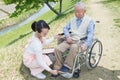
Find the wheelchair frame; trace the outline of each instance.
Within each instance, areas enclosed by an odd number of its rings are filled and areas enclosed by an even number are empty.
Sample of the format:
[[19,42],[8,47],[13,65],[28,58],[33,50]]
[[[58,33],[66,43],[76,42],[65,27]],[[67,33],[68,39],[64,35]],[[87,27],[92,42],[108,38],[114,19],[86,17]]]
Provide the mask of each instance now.
[[[73,67],[71,73],[68,72],[66,73],[61,74],[61,76],[65,77],[66,78],[72,78],[70,77],[78,78],[79,77],[80,69],[83,65],[86,65],[88,69],[95,69],[93,68],[97,67],[98,64],[101,58],[102,54],[103,47],[101,41],[97,39],[93,39],[92,45],[87,48],[88,49],[82,52],[79,52],[76,56],[75,58]],[[96,45],[99,44],[98,47],[99,47],[98,51],[99,49],[98,53],[94,53],[91,51],[95,48],[95,44]],[[96,54],[98,54],[98,58],[93,60],[96,62],[92,63],[91,61],[91,58],[95,58]]]

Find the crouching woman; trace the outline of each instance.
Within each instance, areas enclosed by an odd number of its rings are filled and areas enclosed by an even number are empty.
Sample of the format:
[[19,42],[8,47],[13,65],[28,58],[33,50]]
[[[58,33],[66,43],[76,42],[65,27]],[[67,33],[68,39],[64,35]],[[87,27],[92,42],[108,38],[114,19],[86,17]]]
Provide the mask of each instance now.
[[45,79],[46,77],[46,75],[42,73],[44,70],[45,70],[51,73],[52,74],[56,75],[57,73],[57,71],[56,70],[52,70],[49,66],[53,63],[52,62],[47,55],[42,52],[44,45],[46,45],[50,43],[56,38],[59,36],[57,36],[53,37],[47,40],[45,39],[47,38],[45,38],[50,28],[47,23],[43,20],[40,20],[40,21],[32,23],[31,27],[34,32],[32,37],[29,41],[25,48],[25,50],[23,56],[23,61],[24,65],[30,69],[31,73],[32,76],[33,74],[33,76],[38,78],[39,79]]

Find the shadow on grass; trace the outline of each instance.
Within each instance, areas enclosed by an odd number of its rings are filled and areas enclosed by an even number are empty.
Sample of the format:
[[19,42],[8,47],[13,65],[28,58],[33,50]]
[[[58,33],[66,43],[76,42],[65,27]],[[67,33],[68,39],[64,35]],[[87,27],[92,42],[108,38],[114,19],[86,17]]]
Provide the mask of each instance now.
[[17,39],[15,39],[9,43],[8,42],[7,46],[11,45],[21,39],[32,33],[32,31],[31,31],[27,33],[19,36]]
[[[83,69],[85,71],[81,72],[81,79],[84,80],[120,80],[120,70],[111,70],[107,68],[101,66],[97,66],[96,68],[92,70],[89,70],[85,69],[87,70]],[[83,76],[83,77],[82,78],[82,76]]]
[[[30,70],[22,63],[24,62],[22,62],[19,70],[21,75],[23,76],[24,80],[41,80],[34,77],[30,74]],[[69,80],[67,79],[66,79],[60,76],[56,78],[51,77],[51,74],[45,71],[43,72],[47,77],[47,78],[43,80]]]
[[[106,68],[99,66],[95,68],[96,69],[90,70],[86,69],[85,66],[83,69],[82,67],[81,76],[80,78],[74,78],[68,79],[64,78],[61,76],[60,76],[56,78],[51,77],[51,74],[47,72],[44,72],[44,74],[48,76],[47,77],[45,80],[81,80],[79,79],[86,80],[101,80],[99,79],[104,80],[120,80],[119,75],[120,77],[120,70],[110,70]],[[25,80],[40,80],[36,78],[32,76],[31,77],[30,70],[28,68],[23,65],[23,63],[21,63],[20,72],[22,76],[23,76]]]

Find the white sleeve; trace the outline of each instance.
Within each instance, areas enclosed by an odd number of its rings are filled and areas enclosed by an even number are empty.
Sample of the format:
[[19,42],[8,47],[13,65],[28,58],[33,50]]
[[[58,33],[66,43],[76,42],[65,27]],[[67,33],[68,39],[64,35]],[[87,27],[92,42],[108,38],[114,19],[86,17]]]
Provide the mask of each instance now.
[[47,45],[51,43],[52,41],[53,43],[54,37],[53,37],[49,39],[44,39],[44,45]]
[[34,41],[33,43],[33,47],[32,45],[34,51],[36,55],[36,59],[37,59],[39,65],[46,70],[49,71],[52,69],[47,65],[43,59],[42,54],[42,46],[40,42],[38,42]]

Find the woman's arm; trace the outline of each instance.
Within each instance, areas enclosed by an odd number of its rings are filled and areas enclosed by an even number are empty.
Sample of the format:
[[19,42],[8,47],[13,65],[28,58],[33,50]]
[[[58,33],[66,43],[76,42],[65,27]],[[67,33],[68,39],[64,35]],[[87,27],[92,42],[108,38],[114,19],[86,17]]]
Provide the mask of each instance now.
[[34,41],[33,45],[33,49],[35,53],[36,57],[37,60],[39,65],[46,70],[50,72],[52,70],[45,62],[42,56],[42,46],[40,42],[38,42]]
[[49,39],[45,39],[44,37],[44,45],[47,45],[51,43],[51,41],[52,43],[55,38],[53,37]]

